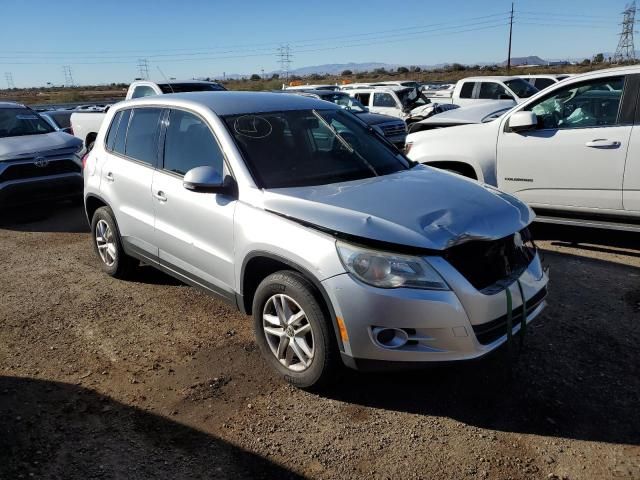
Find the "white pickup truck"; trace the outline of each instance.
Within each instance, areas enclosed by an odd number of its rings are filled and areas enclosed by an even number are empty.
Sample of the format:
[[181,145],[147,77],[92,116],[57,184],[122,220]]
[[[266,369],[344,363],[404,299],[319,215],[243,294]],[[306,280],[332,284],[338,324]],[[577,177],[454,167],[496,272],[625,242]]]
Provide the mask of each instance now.
[[[178,93],[197,91],[221,91],[226,90],[222,85],[216,82],[191,80],[181,81],[172,80],[159,83],[148,81],[135,81],[129,87],[126,95],[125,100],[155,95]],[[83,140],[85,149],[90,149],[96,137],[103,120],[109,107],[102,110],[75,112],[71,115],[71,127],[75,136]]]
[[640,231],[640,108],[637,104],[640,91],[640,66],[602,70],[569,78],[548,88],[490,122],[421,131],[407,136],[408,156],[414,161],[449,170],[497,187],[529,203],[538,214],[538,221],[635,231]]
[[442,93],[427,95],[432,101],[440,103],[452,103],[461,106],[474,105],[499,100],[510,100],[515,103],[520,103],[538,92],[538,89],[528,82],[519,77],[513,76],[481,76],[477,77],[469,77],[458,81],[452,91],[450,96],[443,96]]

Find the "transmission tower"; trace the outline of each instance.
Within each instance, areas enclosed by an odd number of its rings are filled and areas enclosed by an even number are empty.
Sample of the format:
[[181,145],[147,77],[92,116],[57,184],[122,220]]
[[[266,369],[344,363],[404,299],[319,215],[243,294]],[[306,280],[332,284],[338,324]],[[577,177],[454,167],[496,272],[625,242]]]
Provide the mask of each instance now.
[[142,58],[138,60],[138,64],[137,64],[140,76],[141,79],[148,80],[149,78],[149,64],[148,59],[146,59]]
[[63,66],[64,79],[65,86],[71,86],[75,85],[73,80],[71,66],[67,65]]
[[5,72],[5,77],[8,89],[12,89],[15,88],[15,84],[13,78],[13,76],[11,72]]
[[280,46],[277,50],[277,56],[281,67],[281,71],[285,74],[286,81],[288,81],[289,76],[289,72],[290,66],[292,62],[292,57],[291,50],[289,44]]
[[636,10],[636,5],[635,0],[628,4],[623,12],[622,31],[620,34],[620,39],[613,59],[615,63],[627,62],[636,60],[635,52],[634,37],[635,16]]

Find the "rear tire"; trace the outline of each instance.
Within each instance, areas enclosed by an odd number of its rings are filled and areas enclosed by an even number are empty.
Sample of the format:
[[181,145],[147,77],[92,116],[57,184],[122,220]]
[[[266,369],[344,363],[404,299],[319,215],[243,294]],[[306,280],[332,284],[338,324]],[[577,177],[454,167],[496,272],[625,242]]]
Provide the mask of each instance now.
[[100,261],[101,267],[104,272],[113,277],[122,279],[129,277],[139,262],[126,254],[123,248],[120,234],[112,210],[108,207],[101,207],[96,210],[92,219],[91,227],[94,250]]
[[330,321],[323,310],[316,291],[312,284],[303,275],[293,271],[280,271],[266,277],[257,288],[253,302],[253,314],[255,335],[262,354],[269,365],[287,382],[302,389],[319,389],[332,380],[336,371],[338,351]]

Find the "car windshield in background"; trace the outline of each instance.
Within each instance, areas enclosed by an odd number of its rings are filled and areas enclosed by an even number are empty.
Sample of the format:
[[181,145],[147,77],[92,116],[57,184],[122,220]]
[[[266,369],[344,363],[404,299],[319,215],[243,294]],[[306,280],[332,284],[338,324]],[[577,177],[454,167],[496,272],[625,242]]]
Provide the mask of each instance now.
[[349,112],[333,110],[299,110],[237,115],[223,117],[229,130],[235,139],[256,182],[261,188],[281,188],[329,184],[385,175],[411,168],[403,156],[379,139],[374,131],[368,128]]
[[0,138],[50,133],[55,130],[43,119],[34,112],[28,109],[22,108],[0,108]]
[[431,103],[430,100],[423,96],[419,90],[411,88],[413,89],[397,90],[396,94],[405,108],[411,108],[411,109]]
[[356,99],[351,97],[347,94],[335,93],[337,94],[322,95],[320,98],[323,100],[331,102],[340,106],[346,109],[351,110],[355,112],[365,112],[366,108]]
[[193,92],[208,91],[223,91],[226,89],[219,84],[211,83],[172,83],[170,84],[158,84],[158,86],[164,94],[179,93]]
[[47,114],[55,123],[61,129],[65,128],[69,128],[71,125],[71,120],[70,120],[72,112],[70,111],[62,111],[58,112],[47,112]]
[[514,79],[505,81],[505,84],[520,98],[527,98],[539,92],[539,90],[528,82],[522,79]]

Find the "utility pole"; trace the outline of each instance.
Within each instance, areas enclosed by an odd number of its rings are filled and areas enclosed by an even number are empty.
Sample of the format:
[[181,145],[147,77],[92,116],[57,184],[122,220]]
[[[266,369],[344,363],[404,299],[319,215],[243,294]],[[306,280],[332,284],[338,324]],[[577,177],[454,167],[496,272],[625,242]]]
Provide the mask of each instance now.
[[5,72],[5,77],[7,84],[8,89],[13,89],[15,88],[15,84],[13,78],[12,72]]
[[512,4],[510,16],[510,24],[509,35],[508,50],[507,69],[507,73],[509,73],[511,66],[511,61],[512,39],[513,20],[514,16],[514,4],[512,1]]
[[70,86],[74,86],[74,82],[73,80],[71,66],[67,65],[66,65],[64,67],[63,65],[63,70],[65,81],[64,79],[65,86],[69,87]]
[[616,63],[622,63],[636,60],[635,52],[634,37],[635,16],[636,10],[636,5],[635,0],[628,4],[623,12],[622,31],[620,34],[620,38],[613,60]]
[[292,57],[289,44],[280,46],[277,50],[277,54],[281,68],[281,70],[285,75],[285,79],[288,83],[289,75],[289,69],[292,62]]
[[137,65],[141,79],[148,80],[149,78],[149,70],[148,59],[144,58],[142,58],[138,60],[138,64]]

